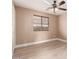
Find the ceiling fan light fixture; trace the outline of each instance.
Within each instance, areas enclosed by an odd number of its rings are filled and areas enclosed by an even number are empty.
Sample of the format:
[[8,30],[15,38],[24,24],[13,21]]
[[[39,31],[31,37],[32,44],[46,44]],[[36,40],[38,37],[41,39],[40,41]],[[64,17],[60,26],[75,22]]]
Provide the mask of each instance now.
[[59,9],[57,8],[55,8],[56,13]]

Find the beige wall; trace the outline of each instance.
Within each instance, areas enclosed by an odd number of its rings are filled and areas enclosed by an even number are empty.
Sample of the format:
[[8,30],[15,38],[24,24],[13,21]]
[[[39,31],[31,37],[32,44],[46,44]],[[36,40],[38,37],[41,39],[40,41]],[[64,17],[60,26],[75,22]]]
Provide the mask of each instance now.
[[66,13],[59,16],[59,27],[58,25],[59,29],[59,37],[65,39],[67,39],[67,14]]
[[15,8],[13,4],[12,6],[12,50],[14,53],[14,49],[16,44],[15,33]]
[[[19,7],[16,6],[15,10],[16,8],[16,44],[19,45],[17,44],[22,44],[26,43],[33,42],[37,41],[50,39],[57,36],[57,27],[58,29],[57,23],[58,17],[56,16],[51,15],[39,12],[28,9],[23,8]],[[49,31],[37,31],[39,32],[35,31],[37,32],[33,31],[33,22],[32,24],[33,20],[33,15],[39,15],[49,17]]]

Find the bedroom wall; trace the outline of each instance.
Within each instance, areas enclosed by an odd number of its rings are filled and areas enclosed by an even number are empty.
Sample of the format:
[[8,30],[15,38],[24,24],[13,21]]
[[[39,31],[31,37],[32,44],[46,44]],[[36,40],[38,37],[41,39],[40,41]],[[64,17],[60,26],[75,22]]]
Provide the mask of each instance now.
[[[17,44],[22,44],[26,43],[39,41],[44,40],[50,39],[54,37],[57,37],[57,31],[58,33],[57,28],[58,28],[57,24],[58,16],[55,16],[43,13],[32,10],[20,7],[17,6],[15,7],[16,11],[16,44],[19,45]],[[32,28],[33,24],[32,22],[33,20],[33,15],[39,15],[49,17],[49,31],[33,31],[33,26]]]
[[59,23],[59,27],[58,25],[59,29],[59,37],[65,39],[67,39],[67,14],[65,13],[59,16],[59,22],[58,20]]
[[14,52],[14,47],[15,49],[16,44],[15,31],[15,8],[13,3],[12,8],[12,52]]

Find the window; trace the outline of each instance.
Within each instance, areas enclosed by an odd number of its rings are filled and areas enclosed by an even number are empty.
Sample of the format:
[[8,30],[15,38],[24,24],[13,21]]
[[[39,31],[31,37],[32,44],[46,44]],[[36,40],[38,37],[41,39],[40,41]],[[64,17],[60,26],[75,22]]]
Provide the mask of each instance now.
[[48,19],[50,18],[42,16],[35,16],[37,15],[33,16],[33,30],[36,31],[48,31]]

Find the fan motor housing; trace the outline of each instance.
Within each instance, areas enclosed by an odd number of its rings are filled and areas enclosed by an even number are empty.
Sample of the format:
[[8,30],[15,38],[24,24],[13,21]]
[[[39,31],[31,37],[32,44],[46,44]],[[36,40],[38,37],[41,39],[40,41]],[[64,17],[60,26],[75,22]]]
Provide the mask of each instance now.
[[56,4],[52,4],[53,8],[56,8],[58,6]]

